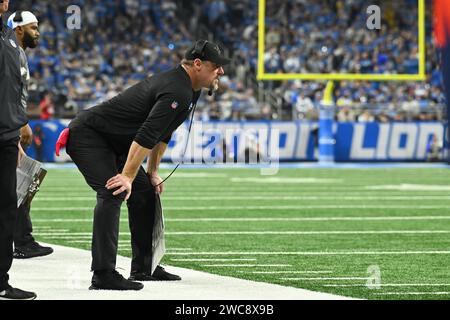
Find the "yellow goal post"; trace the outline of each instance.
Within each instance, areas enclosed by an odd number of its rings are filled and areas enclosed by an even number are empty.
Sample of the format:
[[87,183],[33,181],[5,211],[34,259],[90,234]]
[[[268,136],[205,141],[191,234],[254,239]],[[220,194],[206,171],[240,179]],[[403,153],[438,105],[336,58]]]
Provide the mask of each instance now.
[[425,62],[426,49],[425,38],[425,0],[418,0],[418,46],[419,70],[418,74],[371,74],[349,73],[265,73],[264,63],[265,45],[265,29],[266,7],[266,0],[258,0],[258,56],[257,79],[260,80],[319,80],[351,80],[356,81],[360,80],[373,81],[422,81],[426,79]]

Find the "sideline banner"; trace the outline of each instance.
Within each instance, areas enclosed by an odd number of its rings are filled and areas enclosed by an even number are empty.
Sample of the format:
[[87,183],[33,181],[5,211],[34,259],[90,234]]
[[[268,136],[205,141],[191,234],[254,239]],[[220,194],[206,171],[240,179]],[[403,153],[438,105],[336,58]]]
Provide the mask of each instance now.
[[[257,152],[263,161],[275,148],[280,161],[317,161],[318,151],[317,122],[299,121],[284,122],[276,121],[261,121],[235,122],[215,121],[205,122],[195,121],[192,128],[184,161],[198,163],[223,163],[224,159],[228,162],[243,162]],[[376,162],[425,161],[434,136],[435,143],[442,145],[442,150],[439,154],[440,159],[446,159],[448,143],[446,134],[448,125],[440,122],[404,122],[379,123],[375,122],[365,123],[342,122],[333,124],[332,129],[335,138],[334,157],[336,162],[351,162],[355,161]],[[34,133],[35,126],[40,126],[43,144],[40,150],[36,150],[36,146],[32,145],[27,151],[28,155],[41,162],[65,162],[70,161],[70,157],[63,150],[60,157],[56,158],[54,154],[56,140],[60,133],[68,124],[68,120],[36,121],[29,121]],[[186,144],[188,123],[184,123],[173,135],[163,159],[165,161],[180,161]],[[42,159],[38,159],[36,155],[41,155]]]

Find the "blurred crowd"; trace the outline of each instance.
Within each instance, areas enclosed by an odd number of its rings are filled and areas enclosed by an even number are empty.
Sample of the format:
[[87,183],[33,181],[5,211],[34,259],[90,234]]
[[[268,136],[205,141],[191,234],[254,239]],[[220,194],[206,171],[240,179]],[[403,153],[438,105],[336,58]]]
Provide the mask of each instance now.
[[[258,0],[151,0],[71,0],[49,1],[21,0],[11,1],[10,10],[30,10],[36,14],[40,22],[41,41],[38,48],[27,51],[32,79],[30,87],[30,113],[47,118],[71,118],[79,110],[90,107],[113,96],[151,74],[166,70],[179,63],[187,46],[200,36],[199,29],[207,30],[215,41],[219,41],[234,59],[222,80],[219,92],[213,97],[203,96],[198,105],[198,117],[204,120],[284,119],[316,119],[324,84],[319,82],[299,81],[265,82],[262,88],[255,79],[257,61],[257,22]],[[417,0],[371,1],[382,6],[382,25],[380,30],[370,31],[365,27],[367,0],[329,0],[325,1],[297,0],[267,1],[267,16],[264,60],[266,72],[301,73],[343,72],[348,73],[418,73]],[[430,19],[427,19],[427,70],[428,78],[426,82],[340,82],[335,91],[337,109],[336,116],[339,121],[385,121],[438,120],[442,118],[442,104],[444,100],[436,55],[432,43]],[[67,9],[71,4],[81,7],[81,30],[70,30],[66,27]],[[260,90],[272,93],[275,98],[269,102]]]
[[[266,73],[347,73],[370,74],[415,74],[419,73],[418,38],[418,12],[416,0],[391,1],[370,1],[381,8],[381,29],[371,30],[367,29],[367,1],[361,0],[333,1],[322,1],[292,0],[280,2],[268,1],[264,64]],[[380,121],[440,120],[443,116],[442,111],[444,100],[436,53],[432,44],[430,17],[427,17],[426,33],[427,39],[426,69],[428,76],[427,82],[373,82],[351,81],[341,82],[335,93],[339,121],[365,121],[374,119]],[[294,118],[316,117],[318,113],[311,109],[321,98],[322,85],[310,82],[291,81],[283,83],[277,89],[281,93],[286,104],[292,109]]]
[[386,73],[418,74],[418,15],[417,0],[389,1],[370,1],[371,5],[378,4],[380,8],[380,15],[383,19],[379,29],[370,30],[367,26],[369,16],[365,10],[368,6],[368,1],[364,0],[341,1],[337,0],[326,1],[291,0],[278,2],[274,1],[267,1],[266,47],[264,60],[266,72],[271,73],[283,72],[288,73]]

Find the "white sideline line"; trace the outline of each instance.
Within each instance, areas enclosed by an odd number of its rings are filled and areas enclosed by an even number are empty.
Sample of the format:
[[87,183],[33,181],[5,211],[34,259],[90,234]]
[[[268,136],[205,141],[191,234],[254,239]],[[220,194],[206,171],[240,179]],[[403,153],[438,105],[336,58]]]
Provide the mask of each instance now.
[[90,201],[88,200],[94,201],[96,200],[95,196],[85,197],[73,196],[75,197],[38,197],[34,199],[33,198],[33,203],[38,202],[45,202],[52,201],[50,202],[61,201]]
[[202,265],[200,266],[207,267],[289,267],[292,265],[288,264],[210,264],[208,265]]
[[[163,200],[200,200],[204,201],[227,200],[358,200],[405,200],[409,201],[414,200],[450,200],[450,196],[280,196],[271,196],[267,195],[265,196],[260,195],[256,196],[163,196]],[[61,201],[96,201],[95,196],[85,197],[73,196],[75,197],[38,197],[32,201],[34,202],[45,202],[52,201],[50,202]]]
[[[381,284],[378,286],[383,287],[420,287],[449,286],[450,288],[450,284],[415,284],[411,283],[409,284]],[[324,287],[365,287],[368,285],[364,284],[325,284]]]
[[373,295],[450,295],[450,292],[386,292],[384,293],[373,293]]
[[422,209],[448,209],[450,205],[382,205],[334,205],[303,205],[269,206],[211,206],[205,207],[201,206],[195,207],[168,207],[164,209],[169,210],[186,211],[213,210],[290,210],[313,209],[415,209],[413,210]]
[[[313,192],[319,192],[329,193],[335,191],[342,191],[346,190],[349,195],[349,191],[362,192],[367,191],[370,195],[370,191],[374,192],[387,193],[388,191],[392,191],[405,194],[405,193],[416,192],[426,192],[429,194],[432,192],[444,192],[449,191],[449,186],[445,186],[433,188],[421,188],[403,189],[399,188],[391,189],[372,189],[369,186],[353,184],[355,185],[319,184],[311,185],[312,184],[285,183],[280,183],[280,185],[273,184],[272,186],[275,192],[283,194],[286,192],[298,191]],[[76,184],[68,182],[63,185],[52,184],[43,186],[41,190],[47,192],[52,191],[60,192],[69,191],[73,191],[77,193],[85,192],[92,195],[95,199],[95,192],[86,183]],[[210,193],[215,192],[216,196],[223,188],[223,184],[199,183],[193,183],[191,181],[188,183],[179,184],[170,188],[170,190],[176,191],[185,190],[192,190],[192,188],[199,188],[206,190]],[[249,192],[249,186],[236,184],[232,184],[227,191],[234,191],[237,193],[240,191]],[[265,185],[253,185],[255,190],[264,189]],[[275,190],[280,187],[284,187],[284,190]]]
[[299,251],[295,252],[268,252],[264,251],[260,252],[246,251],[235,251],[213,252],[193,252],[185,253],[183,252],[171,253],[171,255],[203,255],[207,256],[224,255],[298,255],[302,256],[329,255],[412,255],[435,254],[450,254],[450,250],[448,251],[313,251],[309,252],[305,251],[303,252]]
[[185,172],[178,172],[176,176],[173,176],[177,178],[225,178],[229,176],[228,174],[224,173],[217,173],[197,172],[191,172],[193,173]]
[[[252,196],[274,196],[274,194],[278,194],[281,196],[336,196],[340,195],[344,196],[348,196],[349,194],[348,190],[340,188],[334,189],[326,188],[328,189],[313,187],[315,188],[309,187],[299,194],[299,190],[292,190],[274,189],[268,192],[264,189],[260,190],[245,190],[245,195]],[[369,196],[374,196],[374,194],[378,194],[388,196],[402,196],[411,195],[411,193],[416,193],[412,196],[448,196],[447,190],[433,190],[426,195],[423,194],[422,192],[427,190],[408,191],[408,192],[400,190],[375,190],[355,188],[350,195],[354,196],[358,195]],[[162,197],[164,199],[168,196],[186,196],[188,191],[189,196],[217,196],[219,192],[206,189],[200,192],[189,191],[182,187],[177,187],[165,192]],[[54,188],[54,190],[46,190],[51,188],[45,186],[41,189],[44,192],[51,191],[52,193],[61,194],[66,193],[68,189],[74,191],[70,193],[73,196],[91,196],[91,198],[95,199],[95,192],[91,189],[87,187],[83,189],[79,189],[75,192],[72,188]],[[243,190],[228,190],[220,193],[221,196],[242,196]],[[41,197],[44,195],[38,193],[36,197]]]
[[[415,209],[413,210],[422,209],[448,209],[450,205],[442,205],[308,205],[264,206],[204,206],[182,207],[166,207],[165,210],[189,211],[222,210],[290,210],[313,209]],[[43,211],[47,212],[52,211],[93,211],[93,207],[57,207],[45,208],[33,207],[32,211]]]
[[[93,222],[93,219],[74,219],[69,218],[65,219],[33,219],[33,222]],[[128,221],[122,220],[121,222],[126,223],[124,222],[128,223]]]
[[64,233],[62,232],[67,233],[71,232],[70,231],[69,229],[42,229],[38,227],[33,227],[34,233],[40,234],[41,233],[40,230],[42,230],[42,232],[47,232],[51,230],[53,232],[55,232],[60,233],[58,232]]
[[[168,254],[179,252],[179,250],[172,249],[168,248],[165,253]],[[131,252],[132,250],[132,248],[120,247],[117,249],[123,251],[127,251]]]
[[[92,232],[67,232],[61,233],[53,232],[55,233],[49,232],[51,233],[46,233],[36,232],[35,234],[40,236],[61,237],[70,237],[83,236],[92,235]],[[128,233],[120,233],[120,235],[130,235],[129,231]]]
[[175,259],[172,258],[171,261],[176,261],[185,262],[183,261],[190,262],[200,261],[207,262],[205,261],[218,262],[237,261],[254,261],[258,260],[253,258],[247,259],[242,259],[238,258],[234,259],[235,258],[225,259],[219,259],[210,258],[212,259],[204,258],[206,259],[198,258],[199,259],[194,258],[182,259],[183,258]]
[[272,200],[409,200],[407,201],[416,200],[450,200],[450,196],[335,196],[321,196],[323,195],[315,196],[284,196],[280,195],[280,196],[259,195],[257,196],[207,196],[201,197],[175,196],[171,196],[163,197],[164,200],[223,200],[263,200],[267,199]]
[[[450,220],[450,216],[444,216],[439,216],[371,216],[353,216],[355,217],[347,216],[313,217],[292,217],[288,218],[266,217],[260,217],[256,218],[248,217],[222,218],[214,218],[210,217],[200,218],[165,218],[165,222],[215,222],[252,221],[256,222],[261,221],[384,221],[407,220]],[[33,222],[92,222],[92,219],[33,219]],[[128,221],[122,220],[123,223],[128,223]]]
[[[66,235],[55,235],[44,236],[46,235],[42,236],[49,239],[60,239],[65,240],[63,239],[70,240],[76,240],[91,239],[92,233],[87,233],[83,235],[80,235],[67,233]],[[36,233],[37,236],[41,236],[43,234]]]
[[250,218],[252,217],[245,218],[241,217],[233,218],[168,218],[164,221],[173,222],[218,222],[225,221],[223,222],[244,221],[311,221],[376,221],[409,220],[449,220],[450,216],[400,216],[394,217],[390,216],[382,217],[384,216],[368,217],[338,217],[300,217],[282,218],[270,217]]
[[93,211],[93,207],[50,207],[52,208],[40,207],[42,208],[35,206],[32,209],[32,211]]
[[357,234],[361,235],[366,234],[449,234],[450,230],[389,230],[387,231],[223,231],[213,232],[215,231],[207,232],[166,232],[166,235],[352,235]]
[[[371,191],[384,192],[388,191],[405,192],[405,193],[414,192],[430,191],[437,192],[444,192],[450,190],[448,185],[416,187],[401,187],[397,186],[377,188],[378,186],[355,183],[340,184],[330,183],[299,183],[291,181],[282,181],[283,179],[273,183],[265,181],[262,184],[270,183],[274,190],[289,189],[286,191],[299,190],[304,190],[308,192],[317,191],[323,191],[328,192],[336,190],[339,191],[347,190],[349,191],[353,190],[357,192]],[[209,181],[200,181],[195,179],[193,180],[178,181],[177,185],[173,185],[170,190],[179,191],[187,187],[196,187],[200,190],[205,189],[209,192],[223,190],[222,185],[228,181],[223,181],[220,183]],[[41,190],[46,191],[65,191],[88,192],[95,193],[84,181],[80,182],[67,182],[63,184],[49,182],[44,185]],[[227,192],[239,190],[249,190],[249,185],[245,184],[234,184],[229,184],[231,187]],[[252,190],[264,189],[264,185],[253,184],[254,188]]]
[[[303,190],[308,192],[317,191],[317,192],[335,190],[340,191],[344,190],[353,191],[358,191],[367,186],[361,185],[344,186],[346,185],[339,186],[334,184],[320,184],[310,185],[312,184],[283,183],[279,182],[270,185],[275,189],[279,188],[279,193],[285,193],[281,191]],[[84,184],[71,184],[71,188],[66,185],[58,185],[54,184],[50,186],[45,186],[40,190],[47,192],[53,192],[73,191],[78,193],[83,192],[94,192],[87,184],[83,183]],[[219,192],[224,189],[220,184],[214,183],[197,183],[191,181],[183,183],[179,183],[170,190],[181,190],[183,189],[195,187],[199,189],[204,189],[210,192]],[[233,191],[248,191],[248,186],[232,184]],[[436,192],[447,191],[444,187],[444,189],[423,190],[425,191],[432,191]],[[410,190],[395,190],[393,191],[404,192]],[[390,190],[374,190],[378,192],[388,191]],[[422,190],[412,190],[415,192],[422,191]],[[257,189],[263,187],[265,186],[257,186]],[[370,189],[366,190],[370,192]]]
[[[176,236],[180,235],[184,236],[185,235],[356,235],[389,234],[449,234],[450,230],[394,230],[368,231],[364,230],[362,231],[209,231],[201,232],[203,231],[186,232],[182,231],[178,232],[165,232],[166,235]],[[35,233],[40,236],[46,236],[55,238],[59,237],[80,236],[90,235],[93,234],[88,232],[60,233],[55,232],[53,233]],[[121,232],[120,236],[130,236],[130,232]]]
[[398,185],[377,185],[365,186],[366,189],[377,190],[396,190],[407,191],[411,190],[416,191],[450,191],[450,186],[448,185],[431,185],[411,184],[402,184]]
[[313,281],[318,280],[316,281],[333,280],[366,280],[369,278],[365,277],[323,277],[303,278],[286,278],[282,277],[284,278],[280,278],[280,280],[289,281],[298,281],[302,280]]
[[[127,251],[131,251],[132,249],[130,248],[131,244],[125,244],[119,243],[118,245],[118,249],[120,250]],[[193,250],[190,248],[166,248],[167,252],[174,251],[186,251]],[[82,243],[91,244],[92,241],[90,240],[68,240],[69,243]],[[257,260],[255,259],[250,259],[253,260]]]
[[323,178],[316,178],[312,177],[306,178],[282,177],[256,178],[246,178],[234,177],[229,179],[231,182],[250,183],[270,183],[293,184],[316,184],[314,183],[323,184],[332,184],[343,183],[344,181],[343,179]]
[[326,274],[333,273],[333,271],[243,271],[239,270],[236,272],[241,273],[261,274]]
[[65,237],[57,236],[58,237],[51,236],[45,237],[46,239],[61,240],[65,240],[71,242],[86,243],[91,242],[92,236],[87,236],[87,235],[85,236],[69,236]]
[[[177,172],[177,175],[173,177],[182,178],[219,178],[225,178],[229,176],[228,174],[224,173],[218,173],[198,172]],[[69,180],[82,181],[83,183],[81,176],[80,178],[69,175],[66,177],[67,176],[61,177],[52,177],[52,179],[56,181],[61,180]],[[167,172],[165,173],[161,173],[162,175],[164,174],[168,174],[171,172]]]

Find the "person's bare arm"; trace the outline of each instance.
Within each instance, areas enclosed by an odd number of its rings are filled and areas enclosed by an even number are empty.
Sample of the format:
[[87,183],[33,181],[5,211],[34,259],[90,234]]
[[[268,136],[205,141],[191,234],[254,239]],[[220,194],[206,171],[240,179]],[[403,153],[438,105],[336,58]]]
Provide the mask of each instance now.
[[33,135],[31,127],[30,128],[29,124],[27,124],[21,128],[20,131],[20,142],[23,148],[25,149],[29,146],[31,145]]
[[153,186],[155,186],[155,192],[162,193],[164,188],[163,180],[161,178],[158,173],[159,165],[163,155],[167,147],[167,144],[163,142],[159,142],[151,151],[149,155],[147,166],[147,174]]

